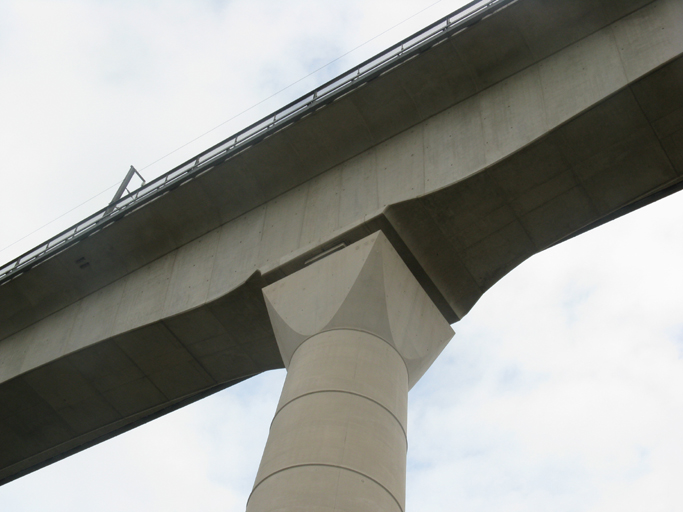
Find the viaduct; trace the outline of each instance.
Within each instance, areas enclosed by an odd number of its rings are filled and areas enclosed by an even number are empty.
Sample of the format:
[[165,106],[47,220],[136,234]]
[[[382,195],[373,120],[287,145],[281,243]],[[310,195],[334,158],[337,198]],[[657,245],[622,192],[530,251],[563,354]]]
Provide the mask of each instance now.
[[264,371],[285,366],[289,372],[247,510],[404,510],[407,393],[452,336],[451,328],[496,281],[533,254],[681,189],[683,178],[683,0],[496,0],[473,2],[141,188],[0,269],[0,483],[4,483]]

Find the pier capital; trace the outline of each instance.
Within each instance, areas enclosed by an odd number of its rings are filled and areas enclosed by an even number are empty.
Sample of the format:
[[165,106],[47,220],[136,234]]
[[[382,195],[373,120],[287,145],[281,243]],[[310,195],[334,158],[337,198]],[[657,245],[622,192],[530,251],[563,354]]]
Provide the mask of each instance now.
[[277,341],[285,366],[289,367],[292,356],[302,343],[321,332],[341,329],[358,330],[377,336],[395,348],[406,364],[410,388],[416,383],[438,356],[453,335],[452,329],[383,233],[377,232],[265,288],[264,295]]

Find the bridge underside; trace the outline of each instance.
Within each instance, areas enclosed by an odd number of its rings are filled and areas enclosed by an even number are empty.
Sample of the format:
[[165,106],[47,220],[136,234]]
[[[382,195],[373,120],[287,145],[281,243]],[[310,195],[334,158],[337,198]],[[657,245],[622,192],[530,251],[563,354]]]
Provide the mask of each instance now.
[[484,291],[528,257],[546,248],[681,189],[683,184],[683,58],[678,58],[650,75],[624,89],[506,159],[467,180],[422,197],[392,206],[385,211],[392,224],[440,290],[447,290],[447,300],[459,318],[468,312]]
[[[494,283],[534,253],[680,189],[683,185],[683,57],[676,57],[619,89],[492,164],[485,162],[486,147],[463,154],[427,154],[425,158],[442,159],[437,168],[446,169],[460,158],[482,158],[471,165],[483,170],[406,200],[392,202],[328,235],[322,244],[309,244],[255,269],[228,293],[71,351],[47,364],[39,365],[0,381],[0,484],[266,370],[283,367],[261,293],[262,287],[302,268],[309,259],[325,249],[354,242],[381,229],[450,323],[461,319]],[[455,123],[446,116],[428,118],[443,139],[467,139],[480,119],[474,108],[469,119],[466,104]],[[124,301],[124,296],[96,291],[92,296],[103,293],[91,312],[83,307],[62,336],[64,343],[91,318],[96,318]],[[146,293],[148,302],[155,300],[154,286],[163,286],[165,268],[175,263],[162,257],[148,269],[150,286],[140,287],[136,301]],[[511,116],[505,93],[494,111],[499,113],[500,134],[525,128],[507,124]],[[33,339],[54,340],[56,322],[34,332]],[[10,335],[3,342],[17,353],[29,350]],[[396,170],[397,187],[411,180]],[[0,377],[4,371],[13,361],[0,359]],[[510,81],[510,87],[524,87],[524,80]],[[67,306],[51,316],[69,315]],[[217,244],[211,258],[220,256]],[[246,219],[244,233],[251,229]]]

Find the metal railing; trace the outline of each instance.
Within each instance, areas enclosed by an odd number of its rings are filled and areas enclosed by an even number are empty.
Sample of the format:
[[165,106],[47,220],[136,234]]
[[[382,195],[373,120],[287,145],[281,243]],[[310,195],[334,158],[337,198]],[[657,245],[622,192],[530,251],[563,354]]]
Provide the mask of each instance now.
[[8,263],[0,267],[0,286],[42,261],[120,218],[127,213],[186,181],[190,180],[212,167],[225,161],[238,152],[258,142],[267,136],[289,125],[398,65],[435,44],[465,29],[491,13],[517,0],[475,0],[357,66],[333,79],[194,157],[97,212]]

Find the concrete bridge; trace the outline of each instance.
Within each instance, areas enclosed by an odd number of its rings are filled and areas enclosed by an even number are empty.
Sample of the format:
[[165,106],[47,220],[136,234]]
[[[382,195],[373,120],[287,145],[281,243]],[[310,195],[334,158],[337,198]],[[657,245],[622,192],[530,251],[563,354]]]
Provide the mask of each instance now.
[[0,444],[0,480],[7,481],[257,373],[284,365],[261,290],[317,263],[311,261],[381,231],[443,317],[452,323],[460,319],[497,280],[534,253],[679,189],[683,170],[683,1],[592,1],[498,2],[437,33],[365,79],[350,83],[333,100],[308,103],[292,122],[265,131],[259,139],[224,158],[209,154],[198,167],[152,196],[100,219],[87,231],[5,272],[0,290]]

